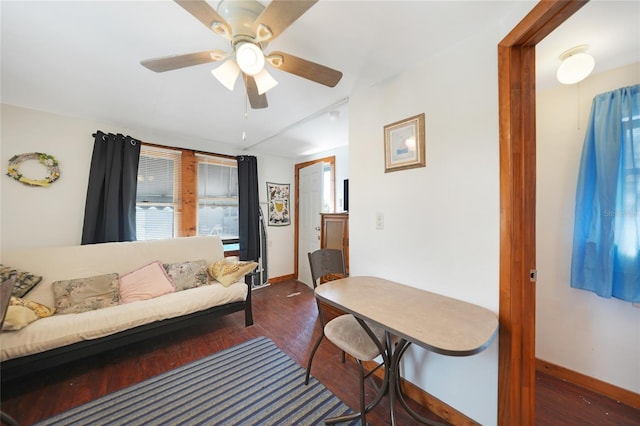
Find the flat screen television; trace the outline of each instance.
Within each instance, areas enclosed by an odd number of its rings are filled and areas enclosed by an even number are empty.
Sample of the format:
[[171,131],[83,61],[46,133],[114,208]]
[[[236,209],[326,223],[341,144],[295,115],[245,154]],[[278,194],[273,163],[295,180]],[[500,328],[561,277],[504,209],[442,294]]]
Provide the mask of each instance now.
[[349,181],[348,179],[344,179],[343,185],[343,210],[348,213],[349,207]]

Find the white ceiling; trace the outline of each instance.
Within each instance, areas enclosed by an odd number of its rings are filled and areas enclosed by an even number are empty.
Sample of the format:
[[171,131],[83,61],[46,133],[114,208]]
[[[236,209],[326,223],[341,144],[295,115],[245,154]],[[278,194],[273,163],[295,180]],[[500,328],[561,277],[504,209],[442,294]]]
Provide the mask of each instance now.
[[[1,26],[1,99],[4,103],[71,116],[94,119],[128,128],[215,142],[228,143],[239,149],[290,157],[306,155],[348,144],[348,100],[351,95],[387,79],[427,59],[448,46],[482,31],[485,22],[498,19],[505,27],[505,33],[536,4],[532,1],[415,1],[321,0],[267,47],[266,52],[280,50],[343,71],[344,77],[334,89],[273,69],[269,70],[280,84],[267,93],[269,108],[260,110],[249,109],[245,119],[246,99],[241,83],[232,92],[223,87],[209,72],[217,65],[208,64],[157,74],[141,66],[139,60],[212,49],[228,50],[228,42],[211,31],[172,1],[4,1],[0,2]],[[640,60],[640,2],[595,0],[586,5],[567,23],[537,46],[538,88],[543,89],[556,84],[554,76],[562,51],[579,44],[588,44],[597,61],[595,73]],[[329,120],[328,111],[340,111],[339,120]]]
[[[538,44],[536,48],[536,62],[537,84],[538,90],[543,90],[558,84],[555,74],[561,62],[559,56],[568,49],[582,45],[588,45],[588,51],[595,59],[596,63],[593,74],[599,73],[633,63],[640,62],[640,1],[634,0],[621,1],[601,0],[592,0],[579,10],[564,23]],[[640,83],[640,75],[637,82]]]

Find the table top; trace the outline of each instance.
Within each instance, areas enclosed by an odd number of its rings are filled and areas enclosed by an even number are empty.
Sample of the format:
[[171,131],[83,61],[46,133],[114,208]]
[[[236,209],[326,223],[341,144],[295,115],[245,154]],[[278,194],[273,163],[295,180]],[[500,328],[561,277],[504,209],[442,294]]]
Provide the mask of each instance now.
[[492,342],[498,331],[498,319],[495,313],[485,308],[467,302],[375,277],[355,276],[324,283],[316,288],[315,293],[318,299],[343,311],[354,315],[383,328],[395,335],[436,353],[454,356],[463,356],[472,355],[482,351]]

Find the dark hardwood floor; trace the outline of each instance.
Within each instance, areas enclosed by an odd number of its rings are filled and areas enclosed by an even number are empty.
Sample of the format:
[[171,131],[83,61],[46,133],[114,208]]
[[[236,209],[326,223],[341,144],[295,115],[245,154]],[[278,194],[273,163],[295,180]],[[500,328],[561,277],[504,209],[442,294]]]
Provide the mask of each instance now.
[[[1,409],[10,414],[22,425],[28,425],[63,411],[192,361],[258,336],[266,336],[302,366],[306,366],[308,352],[319,333],[315,303],[312,292],[303,284],[293,281],[287,281],[253,291],[255,326],[245,327],[243,313],[237,313],[185,330],[178,334],[151,339],[116,351],[107,352],[61,368],[2,384]],[[538,374],[536,416],[538,425],[640,425],[640,411],[543,374]],[[351,407],[357,407],[358,401],[357,369],[353,362],[341,363],[340,352],[326,340],[317,352],[312,373],[328,388]],[[367,418],[371,425],[390,425],[387,397]],[[396,420],[399,425],[416,424],[398,407]],[[427,410],[412,404],[423,417],[440,420]],[[372,395],[373,391],[370,387],[367,392]]]

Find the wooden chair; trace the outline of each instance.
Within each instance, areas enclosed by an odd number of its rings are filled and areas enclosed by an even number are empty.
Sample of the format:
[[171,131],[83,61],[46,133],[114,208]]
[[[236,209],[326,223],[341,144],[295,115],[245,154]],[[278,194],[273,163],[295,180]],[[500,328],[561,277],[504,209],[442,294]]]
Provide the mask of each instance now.
[[[321,333],[312,349],[308,362],[305,381],[308,385],[313,358],[324,336],[342,351],[342,361],[345,362],[345,353],[351,355],[356,361],[359,368],[360,378],[360,410],[358,414],[332,419],[330,423],[336,423],[360,417],[362,425],[366,425],[366,413],[382,396],[383,392],[379,390],[374,402],[367,407],[365,403],[365,395],[364,382],[379,368],[384,365],[388,365],[389,361],[385,349],[385,334],[384,330],[368,324],[364,328],[360,321],[351,314],[342,314],[326,323],[322,306],[318,299],[316,299],[321,327]],[[320,249],[308,254],[314,289],[320,284],[321,277],[338,275],[346,278],[346,270],[342,251],[335,249]],[[361,361],[371,361],[381,355],[385,361],[366,375]]]
[[[11,275],[11,277],[0,284],[0,332],[3,326],[5,317],[7,312],[15,280],[15,275]],[[0,410],[0,419],[1,423],[10,426],[18,426],[18,423],[10,416],[4,412]]]

